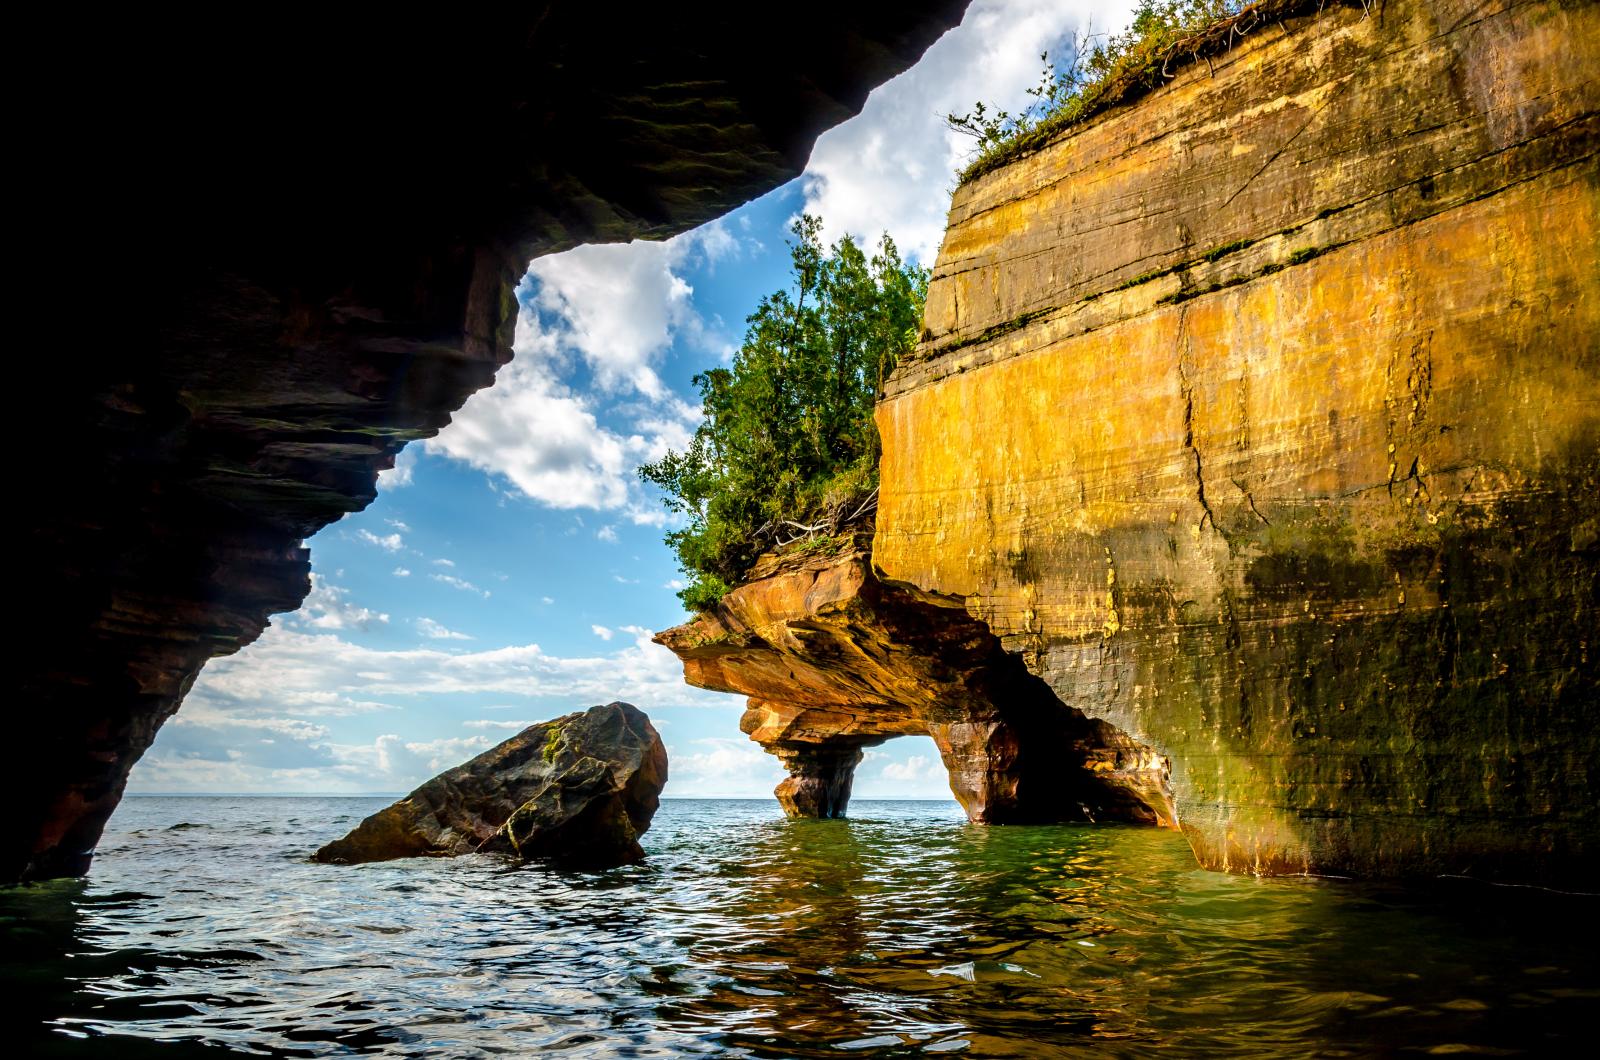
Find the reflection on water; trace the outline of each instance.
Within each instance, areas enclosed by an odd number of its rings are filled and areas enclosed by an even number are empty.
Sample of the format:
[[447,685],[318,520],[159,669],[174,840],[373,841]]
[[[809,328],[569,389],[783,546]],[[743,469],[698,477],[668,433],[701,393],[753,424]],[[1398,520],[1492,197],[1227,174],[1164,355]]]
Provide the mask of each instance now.
[[28,1049],[50,1055],[181,1056],[230,1048],[308,1056],[369,1053],[487,1056],[558,1050],[573,1056],[1149,1056],[1587,1053],[1583,1018],[1600,997],[1594,898],[1448,881],[1423,889],[1380,888],[1326,880],[1257,880],[1198,871],[1173,833],[1096,827],[976,828],[952,804],[856,802],[852,821],[786,821],[771,802],[666,801],[647,840],[648,862],[610,872],[565,876],[473,858],[349,867],[309,865],[306,854],[382,804],[380,799],[141,799],[123,804],[90,880],[0,891],[3,986],[15,1009],[37,1017]]

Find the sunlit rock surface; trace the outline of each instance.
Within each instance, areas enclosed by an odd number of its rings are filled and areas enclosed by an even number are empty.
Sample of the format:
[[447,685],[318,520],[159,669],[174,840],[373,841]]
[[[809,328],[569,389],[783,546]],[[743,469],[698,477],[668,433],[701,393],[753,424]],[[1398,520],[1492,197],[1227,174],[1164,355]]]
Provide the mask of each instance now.
[[7,770],[9,819],[0,848],[0,882],[81,873],[135,763],[209,658],[252,642],[271,614],[295,609],[309,589],[305,537],[373,499],[375,476],[407,441],[433,436],[510,355],[514,285],[531,257],[589,242],[665,237],[707,221],[797,175],[819,133],[856,113],[870,89],[906,68],[961,15],[962,2],[810,5],[803,13],[741,4],[628,9],[564,2],[485,7],[307,11],[111,12],[27,37],[59,75],[60,89],[29,102],[24,128],[46,134],[27,169],[45,172],[50,201],[28,209],[51,225],[52,266],[29,266],[61,300],[31,315],[69,340],[28,356],[19,395],[23,525],[18,596],[29,603],[18,646],[20,720]]
[[523,859],[546,858],[591,867],[624,864],[644,857],[637,838],[649,829],[669,767],[664,745],[647,716],[629,703],[613,702],[532,726],[473,759],[430,780],[402,800],[367,818],[346,836],[322,847],[313,857],[321,862],[349,864],[422,856],[453,856],[473,852],[498,853]]
[[1544,881],[1593,876],[1600,847],[1600,695],[1596,579],[1600,555],[1600,4],[1394,0],[1260,25],[1226,52],[1172,64],[1171,83],[958,190],[928,298],[924,342],[892,378],[877,417],[885,447],[874,557],[885,580],[961,604],[1067,704],[1168,758],[1177,816],[1204,865],[1238,871],[1389,875],[1458,873]]
[[766,557],[745,583],[726,596],[715,611],[655,637],[684,661],[686,680],[697,686],[751,697],[740,727],[791,772],[775,793],[790,816],[843,816],[862,749],[898,735],[927,734],[934,739],[950,777],[951,789],[972,820],[987,823],[1112,820],[1172,824],[1162,759],[1103,722],[1091,721],[1067,708],[957,602],[884,585],[873,573],[866,536],[842,544],[839,553]]

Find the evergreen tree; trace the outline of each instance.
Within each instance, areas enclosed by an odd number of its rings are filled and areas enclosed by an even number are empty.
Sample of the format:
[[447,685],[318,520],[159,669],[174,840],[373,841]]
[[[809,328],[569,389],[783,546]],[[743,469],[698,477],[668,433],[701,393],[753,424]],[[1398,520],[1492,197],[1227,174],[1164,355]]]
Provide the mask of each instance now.
[[747,322],[747,332],[730,368],[713,368],[693,378],[701,394],[704,417],[687,449],[640,468],[641,477],[664,490],[667,507],[685,517],[685,526],[666,535],[691,583],[679,595],[692,610],[707,610],[747,573],[760,553],[791,536],[783,530],[812,523],[822,514],[858,507],[876,487],[879,441],[871,412],[886,377],[916,339],[928,282],[927,270],[903,262],[893,241],[884,233],[870,258],[848,235],[825,251],[820,240],[821,220],[806,214],[792,225],[791,287],[765,296]]

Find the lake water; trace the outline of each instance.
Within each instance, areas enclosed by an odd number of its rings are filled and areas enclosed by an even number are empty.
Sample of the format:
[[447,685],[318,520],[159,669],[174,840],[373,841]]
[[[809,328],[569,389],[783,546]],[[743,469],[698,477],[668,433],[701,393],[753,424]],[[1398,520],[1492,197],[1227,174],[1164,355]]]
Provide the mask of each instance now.
[[648,862],[608,872],[566,875],[474,857],[345,867],[308,864],[305,856],[390,800],[354,798],[130,798],[117,811],[89,879],[0,891],[8,1055],[174,1057],[236,1050],[278,1055],[518,1056],[547,1050],[574,1057],[1151,1056],[1589,1055],[1600,997],[1599,898],[1447,880],[1409,889],[1305,878],[1263,880],[1199,871],[1174,833],[1118,827],[973,827],[952,803],[857,801],[850,821],[786,821],[773,801],[665,801],[646,840]]

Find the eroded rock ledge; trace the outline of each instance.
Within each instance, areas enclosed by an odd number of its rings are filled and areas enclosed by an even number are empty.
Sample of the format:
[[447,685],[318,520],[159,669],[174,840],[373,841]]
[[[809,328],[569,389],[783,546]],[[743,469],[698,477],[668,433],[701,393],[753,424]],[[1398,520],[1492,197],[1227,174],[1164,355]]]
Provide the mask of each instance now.
[[1167,793],[1165,760],[1103,721],[1093,721],[1068,708],[957,601],[883,583],[872,570],[869,536],[862,535],[833,555],[768,556],[713,612],[655,637],[684,661],[686,680],[697,686],[751,697],[740,727],[790,771],[775,793],[790,816],[842,817],[848,803],[852,775],[864,749],[898,735],[927,734],[933,738],[950,776],[951,789],[972,821],[986,823],[1113,820],[1172,826],[1176,822]]
[[0,848],[0,882],[83,873],[131,769],[209,658],[248,645],[273,613],[295,609],[309,589],[305,537],[374,498],[374,479],[406,442],[434,435],[510,355],[514,284],[532,257],[589,242],[665,237],[711,219],[798,174],[820,132],[857,112],[871,88],[908,67],[960,14],[963,2],[820,4],[804,14],[747,5],[615,9],[577,2],[408,10],[215,8],[203,16],[132,8],[53,27],[29,23],[24,36],[59,76],[23,109],[40,142],[28,154],[47,188],[28,208],[50,227],[47,256],[29,264],[55,297],[29,311],[57,340],[28,355],[13,404],[23,440],[18,587],[28,615],[16,647],[18,721],[6,770],[8,821]]

